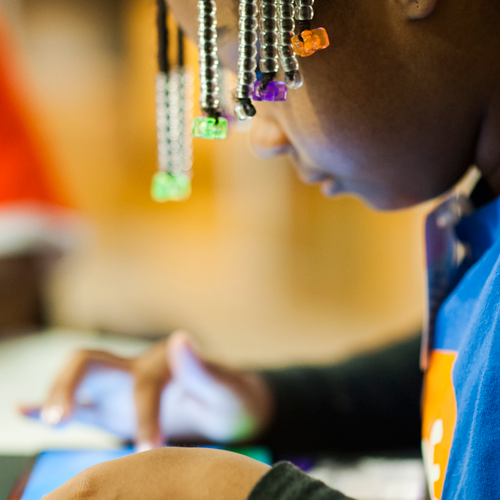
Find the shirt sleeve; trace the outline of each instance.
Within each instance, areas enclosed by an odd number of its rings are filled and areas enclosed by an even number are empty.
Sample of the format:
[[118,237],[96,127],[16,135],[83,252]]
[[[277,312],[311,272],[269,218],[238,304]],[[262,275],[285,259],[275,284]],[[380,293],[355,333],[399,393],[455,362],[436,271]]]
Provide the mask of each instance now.
[[260,480],[253,489],[248,500],[349,500],[350,498],[337,491],[330,488],[320,481],[312,478],[288,462],[279,462],[270,469]]
[[296,367],[262,372],[273,393],[276,406],[274,418],[262,441],[271,448],[275,456],[284,457],[298,454],[341,453],[368,453],[372,451],[402,451],[420,449],[421,431],[420,404],[422,379],[419,363],[420,338],[417,337],[374,353],[360,356],[342,364],[316,367]]

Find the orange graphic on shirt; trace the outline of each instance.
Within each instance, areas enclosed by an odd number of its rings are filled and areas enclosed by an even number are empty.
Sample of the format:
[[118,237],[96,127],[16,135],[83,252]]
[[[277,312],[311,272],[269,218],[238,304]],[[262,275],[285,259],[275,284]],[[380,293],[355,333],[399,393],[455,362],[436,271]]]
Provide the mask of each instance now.
[[456,422],[456,400],[452,377],[452,369],[457,356],[457,352],[434,350],[431,355],[430,366],[425,375],[423,398],[423,408],[422,447],[431,500],[441,500],[446,471]]

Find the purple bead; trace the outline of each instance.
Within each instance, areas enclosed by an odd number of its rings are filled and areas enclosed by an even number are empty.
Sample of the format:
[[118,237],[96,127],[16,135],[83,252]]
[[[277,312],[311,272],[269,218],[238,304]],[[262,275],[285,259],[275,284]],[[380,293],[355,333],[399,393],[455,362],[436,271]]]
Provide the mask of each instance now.
[[252,92],[252,99],[255,101],[272,101],[270,102],[285,101],[287,98],[287,94],[288,90],[286,84],[280,81],[276,82],[273,81],[269,82],[264,90],[260,90],[261,81],[257,80],[259,81],[254,82]]

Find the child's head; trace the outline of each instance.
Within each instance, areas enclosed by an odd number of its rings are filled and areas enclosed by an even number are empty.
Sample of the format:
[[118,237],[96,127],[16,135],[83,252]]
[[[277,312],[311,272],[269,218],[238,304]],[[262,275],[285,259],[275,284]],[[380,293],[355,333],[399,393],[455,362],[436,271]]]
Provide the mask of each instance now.
[[[369,203],[378,208],[398,208],[430,199],[451,188],[474,162],[495,185],[495,171],[500,165],[500,99],[498,87],[500,80],[500,10],[495,0],[316,0],[314,26],[324,26],[328,30],[331,47],[308,58],[299,58],[305,82],[300,90],[290,92],[287,103],[262,103],[252,124],[252,142],[257,151],[268,156],[282,152],[293,153],[302,177],[308,182],[321,182],[324,193],[349,192],[360,195]],[[237,53],[237,0],[217,0],[218,9],[220,54],[223,64],[235,70]],[[196,0],[172,0],[172,5],[179,20],[193,37],[196,33]]]

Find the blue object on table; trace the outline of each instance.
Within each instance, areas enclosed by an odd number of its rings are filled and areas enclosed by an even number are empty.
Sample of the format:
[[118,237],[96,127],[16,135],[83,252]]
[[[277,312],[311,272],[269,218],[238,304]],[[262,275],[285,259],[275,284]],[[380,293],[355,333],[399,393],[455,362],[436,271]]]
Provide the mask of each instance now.
[[32,472],[24,490],[21,500],[39,500],[44,496],[60,486],[76,475],[88,468],[99,463],[106,461],[124,457],[133,453],[133,447],[125,447],[123,448],[108,450],[80,450],[48,451],[40,454],[33,468]]

